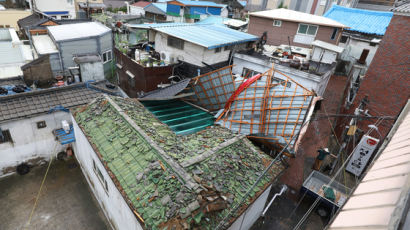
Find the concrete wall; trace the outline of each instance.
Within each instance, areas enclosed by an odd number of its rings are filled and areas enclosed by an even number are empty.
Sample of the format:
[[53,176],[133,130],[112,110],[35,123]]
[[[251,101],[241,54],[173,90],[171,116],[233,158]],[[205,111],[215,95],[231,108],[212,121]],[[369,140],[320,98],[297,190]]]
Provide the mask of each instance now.
[[[282,20],[282,25],[279,27],[273,25],[273,20],[265,18],[250,16],[250,19],[248,29],[248,33],[255,35],[259,37],[263,34],[263,32],[267,31],[267,44],[277,46],[283,44],[288,44],[288,36],[290,39],[291,45],[303,47],[310,47],[310,43],[305,44],[299,43],[301,36],[296,36],[299,24],[300,23],[295,22],[285,21]],[[307,36],[311,38],[311,42],[315,40],[319,40],[333,44],[337,45],[339,41],[341,30],[339,29],[337,34],[336,39],[332,40],[331,36],[333,32],[333,27],[322,26],[318,26],[318,28],[316,36]]]
[[[295,69],[277,64],[275,64],[275,68],[281,72],[287,75],[300,84],[309,90],[313,90],[319,94],[322,95],[326,87],[329,76],[320,76]],[[242,75],[243,68],[245,67],[252,70],[263,73],[267,71],[272,67],[272,63],[267,59],[263,59],[243,54],[235,54],[233,60],[234,67],[233,65],[232,73]],[[283,75],[275,72],[275,77],[285,79]]]
[[[62,128],[61,121],[64,120],[70,121],[70,114],[68,113],[59,111],[51,114],[45,114],[34,117],[21,120],[12,121],[0,124],[1,130],[9,130],[13,141],[13,143],[9,142],[0,144],[0,154],[1,158],[0,163],[0,176],[9,173],[16,172],[14,167],[24,162],[29,162],[35,164],[43,160],[48,160],[53,154],[54,156],[65,148],[60,143],[56,141],[52,131],[56,129]],[[40,121],[45,121],[47,126],[44,128],[38,129],[36,123]]]
[[[123,230],[121,229],[134,230],[143,230],[142,226],[138,222],[137,218],[133,213],[127,204],[119,191],[111,179],[100,160],[85,136],[73,118],[72,118],[76,140],[74,147],[75,155],[87,180],[95,197],[102,209],[105,215],[114,229]],[[104,179],[107,183],[108,189],[106,190],[103,184],[97,175],[97,172],[94,170],[93,161],[102,173]]]
[[265,206],[266,202],[272,186],[269,186],[258,198],[253,204],[249,206],[247,210],[228,228],[228,230],[246,230],[250,229],[255,222],[261,215]]
[[138,6],[134,6],[130,5],[130,14],[133,15],[139,15],[144,16],[145,14],[145,13],[144,9]]
[[168,35],[160,33],[156,33],[155,38],[155,48],[157,52],[164,52],[168,55],[173,55],[174,57],[191,64],[196,65],[201,67],[206,66],[201,62],[205,62],[210,65],[222,62],[228,60],[230,51],[226,50],[222,47],[220,53],[215,53],[215,49],[209,50],[201,46],[185,41],[184,42],[184,49],[182,50],[176,48],[170,47],[167,44]]
[[17,21],[21,19],[30,15],[31,13],[30,11],[22,10],[0,10],[0,26],[5,26],[3,27],[9,26],[15,29],[15,30],[19,30],[19,25],[18,27]]
[[366,62],[366,66],[370,65],[379,46],[379,43],[374,46],[370,46],[370,42],[356,39],[354,38],[349,38],[347,42],[345,44],[341,43],[340,42],[340,46],[345,48],[345,50],[341,56],[343,60],[349,60],[353,58],[357,60],[359,59],[362,53],[363,49],[368,49],[369,51],[368,58],[367,56]]
[[102,62],[94,62],[92,63],[84,63],[80,64],[81,76],[82,81],[84,82],[92,80],[96,80],[96,81],[100,80],[104,80],[104,68]]

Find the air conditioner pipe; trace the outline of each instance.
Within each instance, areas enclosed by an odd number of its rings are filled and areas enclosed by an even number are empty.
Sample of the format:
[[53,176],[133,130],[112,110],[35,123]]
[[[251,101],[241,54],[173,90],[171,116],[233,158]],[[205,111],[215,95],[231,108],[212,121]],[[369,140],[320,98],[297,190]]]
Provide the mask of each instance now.
[[288,187],[285,185],[283,185],[279,193],[276,193],[270,201],[268,205],[266,206],[261,215],[261,217],[264,217],[266,213],[272,204],[274,200],[275,200],[277,196],[281,196],[286,190],[287,192]]

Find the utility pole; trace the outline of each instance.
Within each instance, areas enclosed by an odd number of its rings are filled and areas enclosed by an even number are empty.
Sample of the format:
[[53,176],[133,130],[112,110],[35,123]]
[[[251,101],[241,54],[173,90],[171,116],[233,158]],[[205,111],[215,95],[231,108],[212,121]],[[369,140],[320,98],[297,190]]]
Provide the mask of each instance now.
[[348,135],[348,137],[346,141],[346,136],[349,129],[352,125],[357,124],[357,115],[358,117],[362,111],[363,112],[366,106],[369,101],[368,99],[368,95],[365,95],[365,96],[361,101],[357,108],[355,109],[354,114],[356,117],[354,117],[350,120],[349,125],[348,127],[347,125],[343,131],[341,140],[343,141],[339,148],[338,152],[337,157],[334,161],[330,170],[329,175],[332,175],[341,157],[342,153],[350,141],[352,135]]

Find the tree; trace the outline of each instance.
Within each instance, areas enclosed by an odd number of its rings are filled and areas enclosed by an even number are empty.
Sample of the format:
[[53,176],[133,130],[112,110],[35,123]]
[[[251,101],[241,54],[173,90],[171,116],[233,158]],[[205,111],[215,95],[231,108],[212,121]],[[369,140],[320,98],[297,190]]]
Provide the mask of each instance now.
[[287,9],[287,5],[286,7],[283,2],[282,0],[278,7],[279,8],[283,8]]

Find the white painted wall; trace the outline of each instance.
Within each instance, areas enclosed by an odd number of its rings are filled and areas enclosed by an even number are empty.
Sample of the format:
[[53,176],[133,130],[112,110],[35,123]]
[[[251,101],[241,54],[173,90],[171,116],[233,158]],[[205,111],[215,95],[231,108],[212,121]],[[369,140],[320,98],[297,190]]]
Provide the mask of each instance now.
[[232,225],[227,229],[230,230],[246,230],[250,229],[255,222],[261,215],[265,206],[266,202],[272,186],[269,186],[258,198]]
[[[306,88],[314,91],[321,95],[323,94],[326,87],[329,76],[320,76],[295,69],[277,64],[274,65],[276,69],[292,78],[292,79]],[[269,60],[257,58],[249,55],[242,54],[234,54],[233,61],[234,67],[233,65],[232,73],[242,75],[243,68],[245,67],[252,70],[263,73],[267,71],[272,68],[272,64]],[[285,79],[283,75],[275,72],[275,77]]]
[[[71,19],[75,19],[76,17],[75,2],[75,0],[33,0],[34,2],[35,7],[39,10],[43,12],[62,11],[68,11]],[[61,19],[61,15],[56,15],[57,19]],[[54,15],[49,15],[52,16]]]
[[324,49],[320,47],[314,46],[312,50],[312,55],[311,60],[314,61],[324,63],[331,64],[336,61],[338,53],[330,50]]
[[130,14],[133,15],[137,15],[144,16],[145,14],[145,12],[143,8],[142,7],[130,5]]
[[[9,130],[13,141],[13,143],[8,142],[0,144],[0,176],[3,176],[3,169],[7,167],[13,167],[18,165],[21,163],[37,158],[44,158],[44,160],[48,160],[52,156],[65,149],[66,148],[56,141],[52,132],[53,130],[62,128],[61,121],[64,120],[70,121],[70,113],[59,111],[51,114],[45,114],[38,116],[21,120],[18,120],[0,124],[1,130]],[[47,127],[40,129],[37,128],[37,122],[45,120]]]
[[[87,180],[95,197],[99,203],[105,215],[114,229],[123,230],[143,230],[142,226],[138,222],[137,218],[133,213],[127,204],[119,191],[111,179],[85,136],[73,118],[72,118],[76,140],[76,141],[73,147],[75,155]],[[108,193],[104,188],[93,167],[93,159],[108,184]]]
[[221,15],[219,16],[227,18],[229,13],[229,11],[227,7],[224,7],[221,11]]
[[222,62],[228,60],[229,56],[229,50],[224,51],[224,47],[221,48],[221,52],[215,53],[215,49],[209,50],[201,46],[185,41],[184,44],[184,49],[182,50],[171,47],[170,48],[167,44],[168,35],[161,33],[155,33],[155,48],[157,52],[164,52],[168,55],[172,55],[175,57],[179,57],[179,59],[188,63],[202,67],[206,66],[201,62],[205,62],[210,65]]
[[353,58],[358,60],[360,57],[362,53],[363,49],[369,49],[369,53],[367,58],[366,61],[366,66],[369,66],[372,61],[377,50],[379,46],[379,43],[374,46],[370,46],[370,44],[368,41],[358,40],[353,38],[349,38],[346,44],[340,43],[339,42],[339,46],[344,47],[345,51],[342,53],[341,58],[344,60],[349,60],[349,57]]

